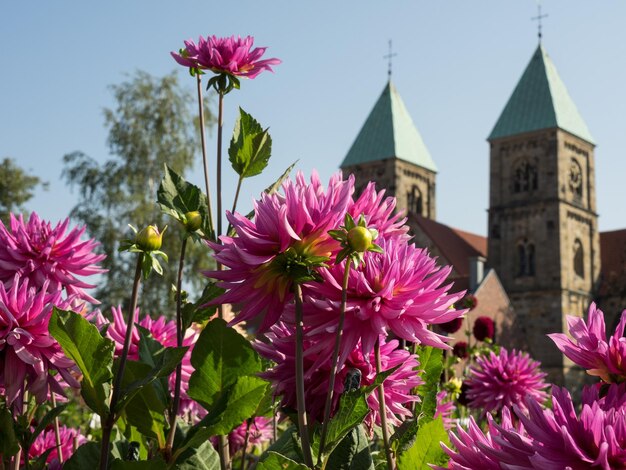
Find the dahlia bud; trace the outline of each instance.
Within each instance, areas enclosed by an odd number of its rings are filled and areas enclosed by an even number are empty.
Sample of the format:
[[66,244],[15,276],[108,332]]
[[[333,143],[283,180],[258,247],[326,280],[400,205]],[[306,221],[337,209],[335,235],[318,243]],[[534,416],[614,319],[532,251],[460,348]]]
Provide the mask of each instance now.
[[185,222],[184,224],[186,229],[190,232],[194,232],[200,228],[202,224],[202,217],[199,211],[191,211],[184,214]]
[[349,245],[351,249],[357,252],[363,253],[371,247],[373,238],[370,230],[365,227],[360,226],[356,226],[348,231],[347,238]]
[[490,317],[482,316],[476,319],[474,325],[473,329],[473,333],[475,337],[478,341],[484,341],[487,339],[493,340],[495,333],[495,325],[493,320]]
[[141,249],[145,251],[151,251],[160,250],[162,243],[162,238],[167,226],[166,226],[161,233],[156,225],[149,225],[137,233],[135,240],[136,245]]

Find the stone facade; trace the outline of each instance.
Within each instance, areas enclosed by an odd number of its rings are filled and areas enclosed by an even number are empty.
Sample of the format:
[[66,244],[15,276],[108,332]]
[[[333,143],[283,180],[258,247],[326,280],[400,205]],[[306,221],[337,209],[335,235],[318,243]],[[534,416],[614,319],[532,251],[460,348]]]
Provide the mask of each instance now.
[[529,351],[533,357],[541,361],[551,380],[562,384],[565,377],[576,375],[546,334],[566,330],[565,314],[582,316],[586,311],[597,286],[600,270],[600,250],[595,196],[594,145],[560,129],[549,129],[498,139],[491,141],[490,171],[490,198],[488,243],[489,265],[496,270],[511,300],[520,332],[520,346]]
[[435,183],[436,173],[398,158],[392,157],[378,161],[343,167],[342,169],[346,174],[353,173],[355,177],[357,194],[362,191],[369,181],[375,181],[378,189],[386,189],[386,195],[397,197],[397,209],[432,219],[436,219],[435,190]]

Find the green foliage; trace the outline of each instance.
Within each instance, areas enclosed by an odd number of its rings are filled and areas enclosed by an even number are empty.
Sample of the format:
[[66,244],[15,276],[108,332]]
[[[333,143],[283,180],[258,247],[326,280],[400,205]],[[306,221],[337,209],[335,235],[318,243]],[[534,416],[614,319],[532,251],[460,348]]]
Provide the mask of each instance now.
[[206,197],[198,187],[186,181],[166,164],[164,176],[157,192],[157,199],[162,211],[178,220],[183,226],[187,226],[187,214],[197,211],[199,212],[202,220],[201,228],[192,232],[192,236],[195,235],[195,239],[201,238],[210,239],[214,238],[212,223],[208,215],[208,209],[206,203]]
[[418,411],[416,407],[416,415],[420,414],[420,421],[432,419],[435,413],[436,407],[436,396],[439,389],[439,384],[443,367],[443,350],[428,346],[424,346],[419,348],[417,353],[423,372],[421,376],[424,384],[418,387],[418,394],[421,399],[421,405]]
[[374,470],[374,465],[369,446],[369,440],[362,426],[360,425],[351,430],[335,448],[325,464],[323,468],[326,470]]
[[39,178],[28,173],[17,165],[12,158],[4,158],[0,164],[0,220],[6,223],[9,219],[9,213],[18,213],[24,210],[23,204],[29,201],[33,196],[33,191],[39,184],[46,188],[48,183],[42,183]]
[[220,468],[219,456],[210,441],[205,440],[199,447],[189,449],[178,457],[175,462],[175,468],[179,470],[219,470]]
[[[129,295],[128,286],[135,270],[135,257],[118,251],[121,239],[129,235],[127,223],[142,227],[151,224],[161,227],[167,223],[167,217],[154,202],[165,162],[181,176],[192,169],[199,147],[199,132],[194,120],[197,109],[196,98],[179,86],[176,73],[157,78],[143,72],[138,72],[127,81],[111,87],[114,97],[115,107],[105,110],[105,124],[108,131],[108,144],[112,157],[102,164],[78,151],[64,156],[64,178],[73,187],[78,187],[79,202],[70,213],[74,219],[87,226],[87,232],[101,243],[101,250],[108,255],[102,264],[107,270],[94,296],[103,302],[102,312],[125,301]],[[164,238],[162,251],[171,256],[162,278],[154,278],[143,286],[140,306],[147,306],[152,314],[174,312],[174,298],[164,295],[176,281],[178,255],[185,228],[174,223],[169,236]],[[200,291],[204,282],[199,273],[212,267],[206,248],[197,244],[188,244],[184,275],[190,289]],[[207,127],[214,122],[206,104]]]
[[167,469],[167,464],[160,458],[144,461],[127,461],[116,459],[111,463],[110,470],[163,470]]
[[74,470],[95,469],[99,468],[100,454],[100,444],[96,442],[90,441],[80,446],[74,453],[71,458],[64,462],[63,469],[66,470]]
[[398,470],[413,470],[422,469],[426,470],[432,468],[427,464],[444,465],[447,460],[447,456],[441,447],[440,442],[448,446],[450,445],[447,433],[443,425],[442,417],[439,417],[420,426],[415,442],[406,452],[400,454],[398,460]]
[[309,468],[305,465],[297,462],[289,458],[284,455],[271,451],[270,450],[267,457],[257,465],[256,470],[306,470]]
[[110,390],[110,382],[113,376],[112,372],[114,345],[112,341],[101,336],[97,328],[80,315],[73,312],[65,311],[54,308],[49,324],[49,332],[56,339],[63,349],[64,353],[75,362],[83,375],[81,383],[81,395],[91,409],[101,416],[107,416],[109,409],[108,401]]
[[19,450],[19,443],[15,432],[13,419],[11,413],[4,407],[0,407],[0,456],[6,457],[15,455]]
[[233,134],[228,152],[232,166],[236,173],[240,175],[240,179],[251,177],[260,174],[267,166],[271,153],[272,140],[267,129],[263,130],[260,124],[249,114],[240,108],[240,113],[236,122]]
[[192,322],[203,323],[216,313],[216,306],[206,306],[209,302],[225,292],[223,288],[217,286],[214,281],[209,281],[198,300],[194,303],[186,303],[183,307],[182,311],[183,323],[183,328],[188,328]]

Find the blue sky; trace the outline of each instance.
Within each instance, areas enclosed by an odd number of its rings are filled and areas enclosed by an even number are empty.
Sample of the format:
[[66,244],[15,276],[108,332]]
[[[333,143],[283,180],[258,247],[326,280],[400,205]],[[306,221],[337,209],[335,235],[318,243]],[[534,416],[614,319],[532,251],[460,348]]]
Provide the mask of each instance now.
[[[230,137],[238,105],[252,114],[265,126],[269,126],[274,142],[272,159],[266,174],[250,179],[242,195],[241,210],[294,160],[299,159],[298,168],[308,174],[315,167],[325,180],[337,169],[387,81],[386,47],[390,38],[394,48],[393,79],[439,169],[437,184],[438,220],[475,233],[486,234],[486,211],[488,203],[488,151],[487,137],[537,45],[536,24],[530,21],[537,8],[534,0],[431,1],[403,0],[386,1],[360,0],[301,2],[291,0],[219,2],[192,0],[145,0],[94,2],[65,0],[52,2],[1,2],[0,7],[0,158],[9,156],[50,183],[48,192],[39,192],[28,206],[50,220],[66,217],[77,198],[60,178],[63,155],[78,149],[103,162],[108,156],[102,109],[113,105],[108,85],[121,82],[137,68],[158,76],[179,68],[182,82],[193,92],[194,80],[169,57],[169,51],[180,48],[184,39],[207,35],[255,35],[256,45],[269,46],[267,56],[284,60],[274,74],[265,73],[228,96],[225,105],[225,134]],[[612,1],[544,0],[544,44],[598,145],[596,152],[596,188],[601,231],[626,227],[623,206],[626,196],[626,159],[622,148],[625,132],[626,84],[626,2]],[[226,201],[232,200],[235,180],[226,179]],[[190,179],[201,185],[200,165]],[[215,142],[211,137],[208,150],[214,154]]]

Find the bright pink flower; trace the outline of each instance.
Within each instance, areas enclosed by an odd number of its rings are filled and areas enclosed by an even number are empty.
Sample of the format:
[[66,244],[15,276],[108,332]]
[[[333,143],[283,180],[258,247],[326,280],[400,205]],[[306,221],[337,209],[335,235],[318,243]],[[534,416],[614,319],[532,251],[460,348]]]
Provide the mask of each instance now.
[[444,390],[437,393],[436,400],[436,409],[434,417],[435,418],[441,417],[446,430],[451,430],[455,425],[455,420],[453,416],[456,409],[454,402],[448,399],[447,392]]
[[[54,428],[50,427],[43,431],[34,441],[29,450],[29,458],[33,460],[44,454],[48,450],[52,449],[46,460],[48,470],[60,470],[62,466],[59,461]],[[77,429],[69,428],[63,425],[59,427],[62,456],[64,461],[70,458],[74,452],[74,442],[78,447],[88,440]]]
[[[487,414],[488,430],[485,434],[470,415],[467,430],[458,425],[455,432],[450,432],[449,436],[455,451],[442,444],[444,451],[451,457],[447,468],[459,470],[519,470],[531,468],[529,458],[534,452],[516,450],[508,448],[507,443],[503,441],[501,434],[505,431],[510,431],[516,435],[518,440],[524,442],[530,441],[526,434],[524,429],[520,424],[514,425],[508,408],[502,408],[501,425],[497,424],[489,413]],[[547,469],[556,470],[557,467],[543,467]],[[439,470],[443,470],[443,467],[433,467]],[[566,467],[558,467],[562,470]]]
[[[60,299],[60,292],[46,293],[49,289],[48,281],[44,281],[41,290],[31,287],[28,279],[21,279],[16,274],[11,288],[7,290],[0,282],[0,385],[4,387],[8,404],[13,403],[21,394],[22,387],[26,381],[26,389],[34,395],[40,404],[48,398],[49,388],[61,395],[65,394],[60,383],[66,383],[73,387],[79,387],[79,382],[71,375],[75,368],[74,362],[65,356],[57,341],[49,334],[48,327],[53,305],[66,310],[70,305]],[[59,375],[50,375],[51,371],[57,371]]]
[[256,417],[251,420],[249,427],[245,422],[230,432],[228,436],[229,442],[229,450],[232,456],[244,447],[246,432],[248,433],[248,452],[251,447],[260,447],[271,440],[273,436],[273,424],[271,419],[266,417]]
[[514,350],[510,352],[502,347],[498,355],[491,351],[488,356],[481,356],[476,359],[477,365],[470,368],[469,377],[466,382],[468,387],[467,396],[470,407],[483,410],[483,413],[490,412],[496,412],[505,407],[517,405],[521,408],[525,408],[524,401],[527,396],[541,403],[547,396],[545,389],[547,385],[543,380],[546,374],[540,371],[540,363],[531,359],[528,354]]
[[486,338],[493,339],[495,334],[495,325],[493,319],[485,316],[481,316],[476,319],[473,328],[473,333],[475,338],[479,341],[485,341]]
[[241,303],[241,311],[232,323],[236,323],[259,316],[264,317],[259,330],[264,332],[279,319],[284,307],[292,298],[293,277],[304,271],[299,263],[319,257],[330,257],[333,251],[339,250],[339,244],[327,234],[328,230],[337,229],[342,222],[354,188],[354,177],[343,181],[340,172],[332,177],[326,190],[322,186],[317,173],[313,173],[310,184],[306,182],[303,174],[298,172],[295,183],[289,180],[282,185],[283,194],[264,194],[254,205],[255,216],[251,221],[242,215],[227,213],[228,219],[236,231],[237,237],[221,236],[223,245],[212,243],[216,260],[229,269],[224,271],[213,271],[205,274],[221,281],[218,285],[226,289],[226,293],[216,299],[213,303]]
[[[419,363],[416,356],[403,349],[398,349],[398,340],[381,343],[381,371],[386,371],[400,365],[384,382],[385,400],[388,412],[387,419],[391,424],[399,425],[402,419],[413,414],[406,405],[419,399],[411,393],[413,388],[423,383],[417,374]],[[256,342],[255,347],[261,355],[275,362],[275,366],[264,373],[263,377],[273,382],[276,396],[281,396],[282,406],[296,409],[295,382],[295,351],[294,328],[278,322],[266,335],[270,343]],[[306,401],[307,413],[315,420],[322,422],[331,366],[329,350],[314,354],[306,350],[315,345],[310,341],[305,340],[305,352],[304,361]],[[376,377],[375,360],[373,352],[364,357],[360,348],[351,351],[344,363],[338,370],[334,386],[333,414],[337,407],[341,396],[348,382],[354,388],[373,384]],[[367,399],[370,410],[365,422],[371,427],[373,423],[380,424],[378,396],[374,391]]]
[[11,287],[15,274],[19,274],[21,278],[27,278],[32,286],[40,288],[46,283],[49,292],[66,291],[68,296],[71,295],[89,302],[98,303],[95,299],[86,293],[84,289],[96,287],[81,280],[76,276],[88,276],[105,272],[98,264],[106,255],[96,255],[93,250],[99,245],[93,239],[81,241],[81,237],[85,231],[85,227],[72,229],[66,236],[66,231],[69,225],[69,218],[53,227],[49,222],[42,221],[34,211],[26,224],[21,215],[17,219],[12,213],[8,228],[0,220],[0,280],[7,288]]
[[[204,410],[186,395],[189,379],[194,370],[190,360],[193,347],[199,335],[194,329],[190,328],[185,332],[182,345],[189,348],[182,359],[181,390],[181,399],[179,415],[190,415],[192,419],[204,414]],[[165,317],[161,316],[155,320],[146,314],[139,322],[139,308],[135,312],[135,323],[148,330],[153,338],[166,347],[176,347],[177,343],[176,336],[176,324],[174,320],[167,321]],[[107,335],[115,344],[115,355],[119,356],[122,351],[127,328],[124,315],[120,307],[112,309],[113,321],[107,330]],[[128,355],[129,360],[139,360],[138,350],[140,338],[138,330],[133,328]],[[175,385],[175,372],[169,376],[169,384],[172,389]]]
[[[435,333],[428,328],[431,324],[442,324],[461,316],[465,313],[451,307],[464,293],[448,294],[451,284],[444,285],[451,267],[440,268],[424,249],[419,249],[403,240],[381,238],[376,241],[385,253],[369,252],[365,254],[365,264],[350,271],[348,284],[345,322],[339,363],[341,363],[360,341],[364,355],[369,355],[378,337],[390,332],[408,341],[440,348],[450,348],[445,344],[450,338]],[[316,312],[307,313],[305,321],[310,327],[309,335],[319,335],[319,348],[332,351],[342,293],[342,283],[345,263],[320,270],[324,282],[308,285],[309,301],[317,307]]]
[[626,380],[626,340],[623,336],[626,323],[626,310],[622,314],[621,319],[613,335],[607,340],[606,330],[603,312],[593,302],[589,307],[587,324],[582,318],[567,315],[568,330],[574,341],[561,332],[548,335],[555,343],[561,352],[575,363],[586,369],[588,374],[599,377],[606,382],[620,382]]
[[267,47],[253,48],[254,39],[251,35],[244,38],[234,36],[223,38],[219,38],[215,36],[210,36],[205,39],[200,35],[197,46],[192,40],[184,41],[185,49],[180,53],[171,52],[172,57],[181,65],[193,68],[208,69],[218,74],[222,73],[249,78],[254,78],[264,70],[272,71],[271,66],[281,64],[280,60],[275,58],[260,60]]

